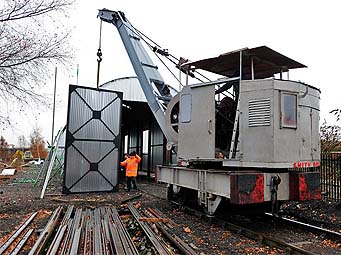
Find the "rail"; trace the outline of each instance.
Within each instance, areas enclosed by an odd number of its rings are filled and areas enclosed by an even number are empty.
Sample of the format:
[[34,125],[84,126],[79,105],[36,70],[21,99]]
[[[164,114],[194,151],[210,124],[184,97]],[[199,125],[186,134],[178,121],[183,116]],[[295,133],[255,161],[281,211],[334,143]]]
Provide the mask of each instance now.
[[323,234],[328,237],[334,240],[340,241],[341,239],[341,233],[336,232],[334,231],[319,227],[309,224],[305,223],[295,220],[289,219],[285,217],[277,217],[270,213],[265,213],[266,216],[278,221],[282,222],[289,225],[296,226],[302,228],[304,228],[312,232],[319,234]]
[[210,223],[220,223],[224,229],[227,229],[231,231],[269,246],[274,248],[278,248],[288,252],[290,254],[316,255],[317,254],[298,247],[294,245],[264,234],[263,233],[254,231],[249,229],[227,221],[221,218],[208,215],[204,213],[191,208],[182,206],[183,209],[195,214],[196,215],[201,217],[208,217]]
[[128,207],[136,221],[137,221],[147,236],[148,238],[155,248],[159,253],[160,254],[165,254],[163,255],[170,254],[174,254],[167,246],[165,242],[153,231],[147,222],[143,222],[139,221],[139,219],[141,216],[139,212],[136,209],[131,203],[128,203]]

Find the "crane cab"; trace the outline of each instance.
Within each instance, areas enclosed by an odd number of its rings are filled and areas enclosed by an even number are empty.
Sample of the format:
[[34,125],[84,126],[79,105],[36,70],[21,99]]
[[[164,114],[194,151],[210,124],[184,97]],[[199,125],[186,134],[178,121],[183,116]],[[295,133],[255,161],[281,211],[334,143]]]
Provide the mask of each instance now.
[[[190,70],[199,68],[226,76],[216,81],[190,85],[184,87],[179,96],[178,151],[178,158],[194,162],[216,160],[219,152],[225,156],[220,160],[223,166],[230,167],[292,168],[300,166],[309,167],[319,166],[320,156],[319,127],[319,108],[320,90],[304,83],[281,78],[284,71],[305,66],[266,47],[262,46],[257,48],[240,50],[213,58],[190,63],[184,66]],[[242,76],[230,77],[240,72]],[[273,77],[279,72],[280,78]],[[240,59],[242,64],[237,63]]]
[[[244,49],[224,54],[217,57],[184,64],[182,68],[188,73],[198,68],[223,76],[214,81],[188,85],[167,106],[166,119],[170,128],[177,132],[177,153],[179,166],[159,166],[157,170],[157,180],[169,184],[170,197],[190,198],[198,201],[211,214],[215,212],[220,202],[226,199],[232,204],[239,206],[256,205],[265,210],[269,204],[274,208],[278,201],[321,199],[320,174],[316,171],[294,171],[300,168],[312,168],[320,165],[319,112],[320,90],[307,84],[283,78],[283,73],[295,68],[301,68],[305,66],[265,46],[249,49]],[[173,123],[176,110],[178,111],[177,123]]]

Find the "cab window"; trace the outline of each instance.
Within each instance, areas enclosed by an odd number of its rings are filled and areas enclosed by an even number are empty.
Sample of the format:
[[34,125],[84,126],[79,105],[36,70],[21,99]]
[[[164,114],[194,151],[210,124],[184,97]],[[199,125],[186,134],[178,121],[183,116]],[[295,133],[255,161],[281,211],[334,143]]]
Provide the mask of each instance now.
[[297,128],[297,95],[282,92],[281,95],[281,127],[288,128]]

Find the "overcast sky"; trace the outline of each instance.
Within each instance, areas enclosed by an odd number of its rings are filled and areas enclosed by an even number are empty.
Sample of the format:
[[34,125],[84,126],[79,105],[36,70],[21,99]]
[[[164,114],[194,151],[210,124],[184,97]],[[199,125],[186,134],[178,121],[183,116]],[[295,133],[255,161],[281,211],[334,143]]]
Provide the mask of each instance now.
[[[66,67],[58,66],[57,87],[57,104],[55,131],[66,124],[68,84],[76,84],[76,66],[79,65],[78,85],[96,87],[97,59],[96,55],[99,41],[99,26],[100,22],[97,18],[98,9],[104,8],[123,11],[132,24],[163,47],[168,49],[173,55],[194,60],[216,56],[220,54],[245,47],[250,48],[265,45],[309,67],[290,72],[290,79],[302,81],[321,89],[321,120],[326,119],[330,122],[334,122],[334,117],[328,112],[335,108],[341,108],[341,89],[340,80],[337,75],[340,71],[341,52],[338,48],[341,44],[340,28],[341,22],[341,1],[320,1],[305,0],[297,1],[245,1],[197,1],[185,0],[159,1],[131,1],[127,0],[121,1],[108,0],[82,1],[78,0],[75,5],[67,22],[73,30],[73,38],[71,43],[75,53],[75,57],[71,65]],[[103,60],[101,64],[100,84],[116,78],[135,75],[116,28],[111,24],[103,23],[102,34],[102,44]],[[17,137],[22,134],[29,138],[32,127],[36,125],[42,128],[45,139],[51,141],[52,109],[40,110],[30,110],[27,115],[23,116],[16,126],[4,130],[3,134],[10,143],[17,144]],[[162,68],[160,72],[168,84],[178,86]],[[52,98],[54,79],[50,80],[45,89]]]

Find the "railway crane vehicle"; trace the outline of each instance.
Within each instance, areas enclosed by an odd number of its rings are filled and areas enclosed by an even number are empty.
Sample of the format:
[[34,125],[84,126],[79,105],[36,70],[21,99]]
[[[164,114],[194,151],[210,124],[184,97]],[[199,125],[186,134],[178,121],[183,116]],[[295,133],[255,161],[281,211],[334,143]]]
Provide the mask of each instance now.
[[[261,208],[270,208],[275,212],[281,202],[293,200],[321,199],[320,173],[314,169],[320,165],[320,145],[319,134],[320,90],[302,82],[289,80],[289,70],[306,66],[267,47],[244,48],[214,57],[191,62],[180,59],[176,67],[186,76],[186,83],[178,93],[174,93],[165,82],[143,46],[142,34],[132,26],[123,12],[103,9],[97,14],[101,20],[112,24],[117,28],[151,110],[167,140],[167,151],[176,153],[177,163],[157,166],[156,181],[168,184],[168,197],[179,201],[194,200],[210,214],[215,213],[222,200],[238,207],[257,206]],[[218,79],[189,84],[190,77],[195,77],[196,72],[203,70],[218,75]],[[154,52],[167,57],[169,52],[157,46],[150,47]]]

